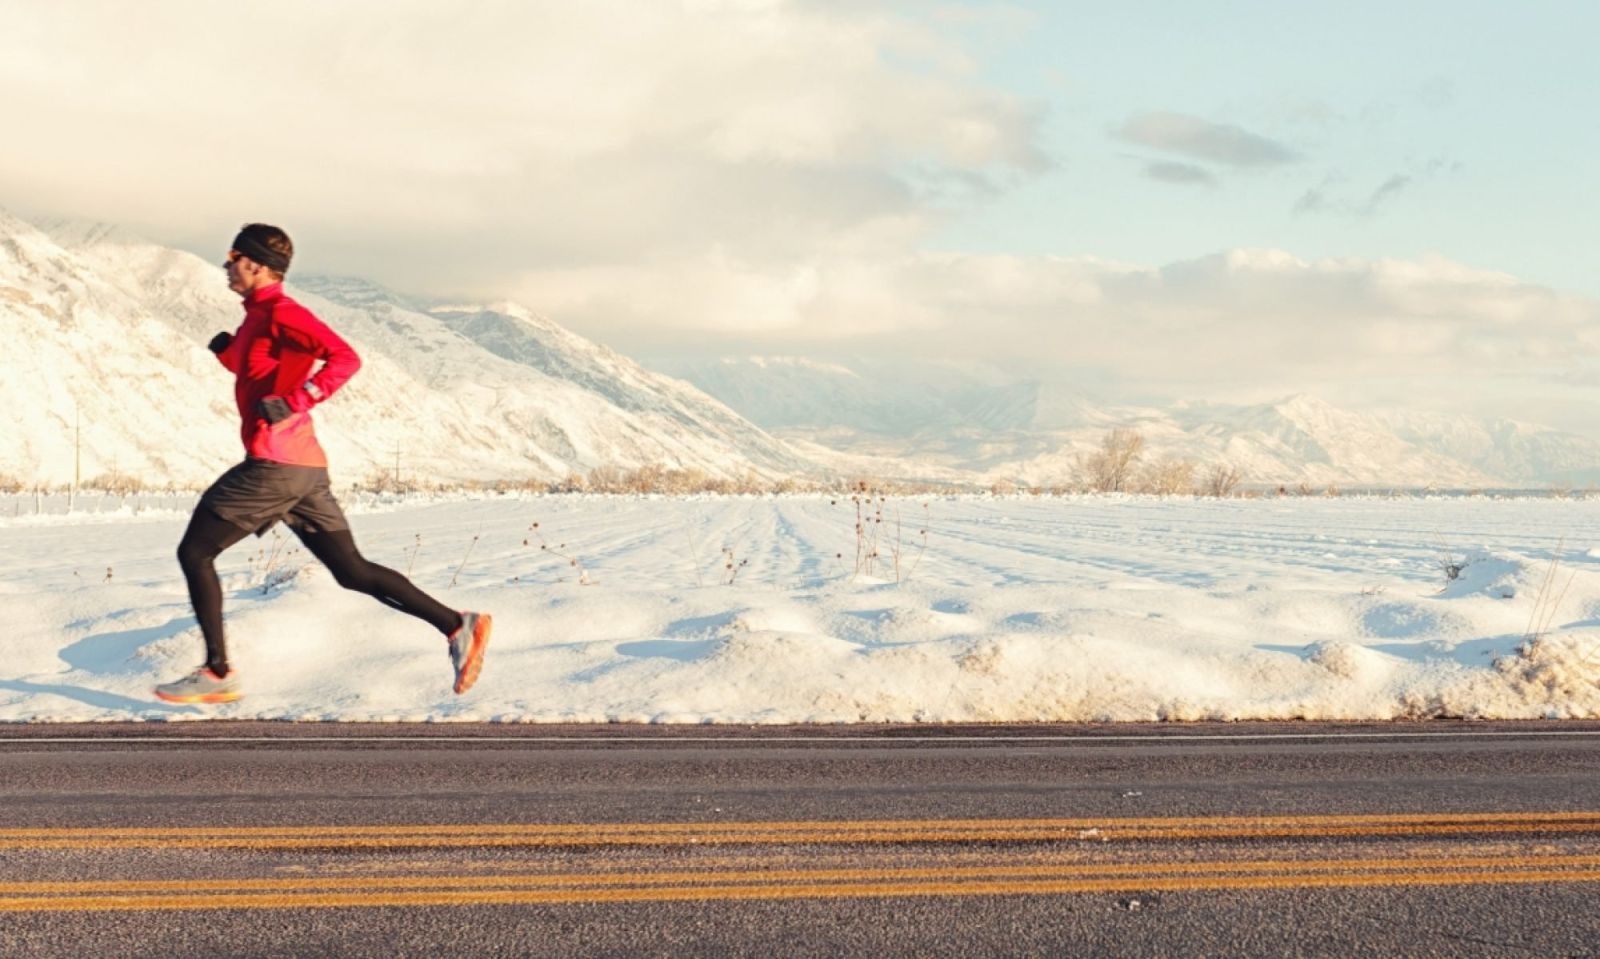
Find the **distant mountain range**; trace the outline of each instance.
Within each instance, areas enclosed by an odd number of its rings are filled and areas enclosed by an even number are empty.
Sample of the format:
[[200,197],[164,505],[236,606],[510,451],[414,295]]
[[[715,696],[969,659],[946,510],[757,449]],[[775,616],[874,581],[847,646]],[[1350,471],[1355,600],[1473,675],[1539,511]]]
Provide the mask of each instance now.
[[1146,439],[1146,462],[1186,458],[1203,467],[1224,463],[1237,469],[1253,485],[1500,487],[1584,486],[1600,482],[1600,441],[1511,420],[1411,411],[1351,412],[1304,394],[1257,406],[1189,402],[1162,408],[1104,405],[1071,388],[1032,381],[1007,381],[989,371],[948,364],[818,362],[797,358],[740,357],[661,364],[785,440],[856,457],[843,465],[859,469],[888,462],[935,479],[961,475],[987,483],[1001,479],[1043,486],[1069,481],[1080,458],[1093,452],[1109,429],[1135,429]]
[[[517,304],[440,304],[386,290],[360,279],[294,275],[289,291],[353,343],[366,361],[362,372],[316,415],[337,479],[346,483],[398,470],[402,479],[549,481],[602,466],[697,469],[712,476],[812,477],[863,475],[981,485],[1004,481],[1046,486],[1070,481],[1077,463],[1114,427],[1136,428],[1146,440],[1146,461],[1174,458],[1236,467],[1248,484],[1516,487],[1600,483],[1600,442],[1509,420],[1404,411],[1356,413],[1304,395],[1254,406],[1185,403],[1163,408],[1106,405],[1067,386],[1014,379],[963,363],[829,362],[778,356],[672,362],[656,373]],[[235,329],[242,313],[217,264],[102,224],[60,221],[29,223],[0,211],[0,327],[8,337],[0,359],[0,478],[56,484],[120,473],[151,484],[204,484],[241,455],[229,376],[203,347],[216,331]]]

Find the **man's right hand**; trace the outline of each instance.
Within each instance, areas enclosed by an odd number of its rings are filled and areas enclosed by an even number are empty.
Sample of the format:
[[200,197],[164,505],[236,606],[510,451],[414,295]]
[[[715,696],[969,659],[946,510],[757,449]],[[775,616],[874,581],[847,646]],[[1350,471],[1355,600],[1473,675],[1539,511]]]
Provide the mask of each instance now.
[[208,344],[208,349],[215,354],[220,354],[226,350],[234,339],[231,333],[225,331],[216,334]]

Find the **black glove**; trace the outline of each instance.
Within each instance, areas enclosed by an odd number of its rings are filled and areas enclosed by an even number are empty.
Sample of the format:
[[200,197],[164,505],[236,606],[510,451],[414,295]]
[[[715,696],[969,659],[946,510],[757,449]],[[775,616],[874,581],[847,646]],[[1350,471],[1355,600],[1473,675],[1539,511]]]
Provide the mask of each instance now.
[[259,415],[269,423],[274,425],[289,417],[293,411],[289,404],[282,396],[270,396],[258,401],[257,408]]
[[228,332],[220,332],[213,337],[208,345],[208,349],[215,354],[220,354],[228,348],[233,339],[233,335]]

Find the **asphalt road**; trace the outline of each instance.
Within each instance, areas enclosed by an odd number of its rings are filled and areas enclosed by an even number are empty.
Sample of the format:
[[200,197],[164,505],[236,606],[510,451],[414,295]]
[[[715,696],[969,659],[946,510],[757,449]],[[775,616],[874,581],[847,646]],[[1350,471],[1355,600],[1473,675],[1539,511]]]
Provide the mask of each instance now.
[[829,728],[419,726],[186,723],[125,726],[0,726],[0,956],[875,956],[1600,956],[1600,724],[1503,724]]

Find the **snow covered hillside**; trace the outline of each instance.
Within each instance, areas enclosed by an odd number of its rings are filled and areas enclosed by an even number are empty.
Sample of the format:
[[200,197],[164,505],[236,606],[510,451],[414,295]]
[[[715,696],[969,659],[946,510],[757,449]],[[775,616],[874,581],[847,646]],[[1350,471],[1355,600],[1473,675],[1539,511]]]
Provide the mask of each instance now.
[[[292,273],[289,290],[357,347],[366,365],[335,401],[318,410],[319,431],[339,478],[350,482],[399,467],[402,480],[556,479],[597,466],[691,468],[716,476],[800,474],[810,466],[793,451],[694,388],[655,373],[515,307],[429,313],[404,298],[364,284],[317,281],[298,288]],[[51,222],[39,228],[0,212],[0,316],[15,347],[0,354],[0,401],[8,411],[0,472],[25,482],[66,482],[75,474],[75,429],[83,479],[118,473],[151,483],[205,483],[241,455],[229,377],[203,347],[215,331],[237,327],[241,310],[216,264],[103,225]]]
[[430,499],[346,498],[363,551],[456,607],[492,611],[497,625],[481,681],[467,696],[452,696],[446,647],[429,627],[340,587],[287,536],[245,543],[220,558],[233,654],[247,697],[225,708],[176,707],[152,700],[150,687],[193,669],[204,653],[173,550],[193,501],[88,503],[122,511],[35,516],[32,496],[0,501],[0,721],[222,718],[767,723],[1600,717],[1600,500],[1467,497],[1194,499],[1136,497],[896,498],[884,504],[877,561],[857,563],[854,503],[822,496],[681,498],[512,495]]
[[[984,486],[1005,482],[1052,486],[1072,483],[1081,460],[1114,428],[1129,427],[1145,437],[1145,464],[1184,459],[1204,470],[1225,463],[1253,485],[1499,487],[1586,486],[1600,481],[1600,442],[1523,423],[1412,411],[1352,412],[1304,395],[1252,407],[1195,402],[1163,407],[1112,406],[1064,384],[1017,380],[997,370],[962,361],[855,360],[845,363],[786,357],[664,362],[658,374],[517,304],[440,305],[386,290],[360,279],[320,277],[305,269],[291,274],[290,290],[358,347],[366,366],[335,401],[318,410],[319,430],[341,483],[398,475],[402,481],[557,480],[601,466],[693,469],[714,477],[865,476]],[[12,347],[0,353],[0,401],[7,411],[0,443],[0,481],[58,483],[131,478],[150,485],[206,483],[240,455],[229,378],[203,347],[216,331],[236,328],[241,311],[217,264],[105,225],[60,221],[31,224],[0,212],[0,318]]]
[[1108,429],[1133,428],[1145,436],[1147,461],[1174,458],[1236,466],[1249,483],[1359,486],[1530,487],[1600,483],[1600,442],[1517,421],[1411,411],[1353,412],[1302,394],[1258,406],[1187,402],[1168,407],[1125,407],[1096,403],[1086,394],[1060,384],[1009,380],[995,373],[950,364],[880,363],[822,363],[783,357],[742,357],[710,361],[668,361],[665,366],[769,430],[795,443],[813,443],[835,452],[913,464],[925,474],[965,474],[982,481],[1009,480],[1044,486],[1068,481],[1079,458],[1095,449]]

